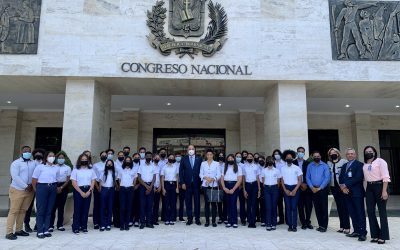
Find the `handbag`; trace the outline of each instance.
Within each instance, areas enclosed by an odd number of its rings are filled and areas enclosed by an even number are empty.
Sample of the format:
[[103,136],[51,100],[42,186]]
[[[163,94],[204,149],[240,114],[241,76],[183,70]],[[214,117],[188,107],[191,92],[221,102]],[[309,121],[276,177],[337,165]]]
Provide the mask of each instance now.
[[224,193],[222,189],[221,191],[218,184],[216,190],[214,187],[210,189],[208,188],[206,189],[206,193],[208,200],[208,202],[213,203],[218,203],[223,202]]

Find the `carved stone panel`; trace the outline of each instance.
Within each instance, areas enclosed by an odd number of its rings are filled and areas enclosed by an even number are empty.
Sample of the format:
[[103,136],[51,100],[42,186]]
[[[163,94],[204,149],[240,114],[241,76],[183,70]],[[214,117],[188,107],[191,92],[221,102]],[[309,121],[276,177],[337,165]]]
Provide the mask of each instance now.
[[389,61],[400,60],[400,39],[399,35],[400,21],[400,1],[373,1],[339,0],[329,0],[332,55],[333,60],[342,60],[357,61],[361,60],[374,61]]
[[37,54],[41,7],[41,0],[2,0],[0,3],[0,54]]

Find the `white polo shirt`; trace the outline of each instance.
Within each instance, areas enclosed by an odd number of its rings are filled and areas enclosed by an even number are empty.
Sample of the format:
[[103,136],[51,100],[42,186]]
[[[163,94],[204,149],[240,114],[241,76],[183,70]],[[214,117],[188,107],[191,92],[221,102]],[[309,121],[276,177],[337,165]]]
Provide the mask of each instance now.
[[222,174],[224,177],[224,181],[237,181],[237,178],[243,176],[242,166],[238,165],[238,169],[236,173],[235,174],[233,165],[228,165],[228,167],[226,172],[225,174],[223,169]]
[[135,179],[137,176],[137,172],[132,168],[133,169],[127,168],[123,169],[118,173],[118,178],[120,181],[120,186],[125,187],[132,187]]
[[302,176],[303,175],[302,171],[297,165],[293,164],[290,166],[289,167],[286,163],[281,169],[281,174],[285,185],[297,185],[298,181],[298,176]]
[[80,169],[75,168],[72,172],[71,175],[71,180],[75,180],[77,182],[78,186],[90,186],[93,179],[94,180],[97,178],[95,173],[93,169],[86,168],[81,167]]
[[[201,164],[199,176],[202,181],[202,186],[205,187],[217,187],[218,185],[218,178],[219,180],[221,174],[220,173],[219,163],[215,161],[212,161],[209,165],[207,161],[203,161]],[[206,177],[213,178],[215,181],[211,183],[207,184],[207,181],[203,178]]]
[[59,169],[59,175],[57,179],[57,182],[65,182],[67,181],[67,177],[71,176],[71,168],[68,166],[64,164],[62,165],[58,165]]
[[11,185],[10,186],[18,190],[24,190],[26,189],[28,185],[32,183],[32,175],[36,166],[36,162],[32,160],[24,161],[22,157],[20,157],[20,158],[12,162],[11,166],[10,167],[10,171],[12,179]]
[[160,162],[156,165],[157,164],[153,163],[155,169],[156,177],[154,185],[155,188],[159,188],[160,186],[160,174],[163,167],[160,166]]
[[261,178],[264,178],[264,185],[276,185],[281,177],[281,174],[279,170],[274,167],[271,168],[271,170],[268,166],[267,168],[263,168],[260,175]]
[[[104,171],[101,173],[98,179],[102,187],[110,188],[114,186],[114,182],[112,176],[112,172],[113,171],[109,170],[107,172],[107,179],[106,176],[104,173]],[[115,178],[118,178],[117,173],[114,175],[116,175]]]
[[93,165],[93,169],[95,172],[97,178],[99,179],[102,172],[103,173],[104,171],[106,162],[105,162],[99,161],[101,162],[98,162]]
[[157,174],[157,170],[153,163],[152,162],[147,165],[148,164],[144,163],[139,166],[138,173],[139,174],[141,175],[141,179],[145,182],[147,183],[152,182],[153,178],[154,175]]
[[257,181],[257,177],[259,176],[259,168],[258,164],[251,163],[245,162],[243,165],[243,174],[246,178],[246,182],[252,182]]
[[59,167],[56,165],[51,165],[53,166],[41,164],[36,167],[33,173],[32,178],[34,178],[38,180],[38,183],[56,183],[59,176]]
[[177,176],[179,173],[179,165],[175,164],[171,164],[167,163],[163,168],[162,173],[161,171],[161,176],[164,176],[164,180],[167,181],[177,181]]

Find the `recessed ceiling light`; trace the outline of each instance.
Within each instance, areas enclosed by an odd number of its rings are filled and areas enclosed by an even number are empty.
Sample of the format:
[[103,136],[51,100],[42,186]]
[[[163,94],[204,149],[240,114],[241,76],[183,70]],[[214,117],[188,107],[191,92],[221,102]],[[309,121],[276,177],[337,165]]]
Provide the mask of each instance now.
[[400,105],[396,105],[395,108],[400,108]]
[[345,107],[348,108],[351,106],[348,104],[346,104]]
[[220,107],[223,105],[220,103],[217,105]]
[[167,106],[171,106],[172,104],[168,102],[169,103],[166,103]]
[[7,101],[7,104],[11,104],[12,102],[11,101]]

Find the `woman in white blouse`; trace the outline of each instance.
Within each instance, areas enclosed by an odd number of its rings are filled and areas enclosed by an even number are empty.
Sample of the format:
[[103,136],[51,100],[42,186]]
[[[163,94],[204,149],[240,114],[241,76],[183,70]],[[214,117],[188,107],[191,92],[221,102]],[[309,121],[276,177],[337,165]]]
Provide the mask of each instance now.
[[179,192],[179,165],[175,163],[175,157],[172,153],[168,157],[168,162],[163,168],[161,172],[161,181],[162,193],[165,198],[165,203],[166,207],[165,212],[166,213],[165,218],[165,225],[174,225],[174,218],[176,211],[176,207],[177,195]]
[[207,197],[207,189],[213,189],[218,188],[218,181],[220,177],[219,164],[213,160],[214,156],[213,150],[209,149],[206,152],[206,161],[202,162],[200,169],[200,173],[199,175],[201,179],[202,183],[202,188],[204,192],[205,208],[205,216],[206,220],[205,227],[208,227],[210,224],[209,216],[210,218],[210,203],[212,208],[211,212],[212,216],[212,226],[215,227],[217,226],[216,220],[217,208],[217,204],[209,201],[209,197]]
[[99,173],[98,180],[100,188],[100,200],[101,200],[100,204],[101,209],[100,210],[100,232],[105,230],[110,231],[111,229],[111,225],[114,200],[115,189],[117,185],[116,181],[117,175],[114,165],[114,160],[106,160],[104,170]]

